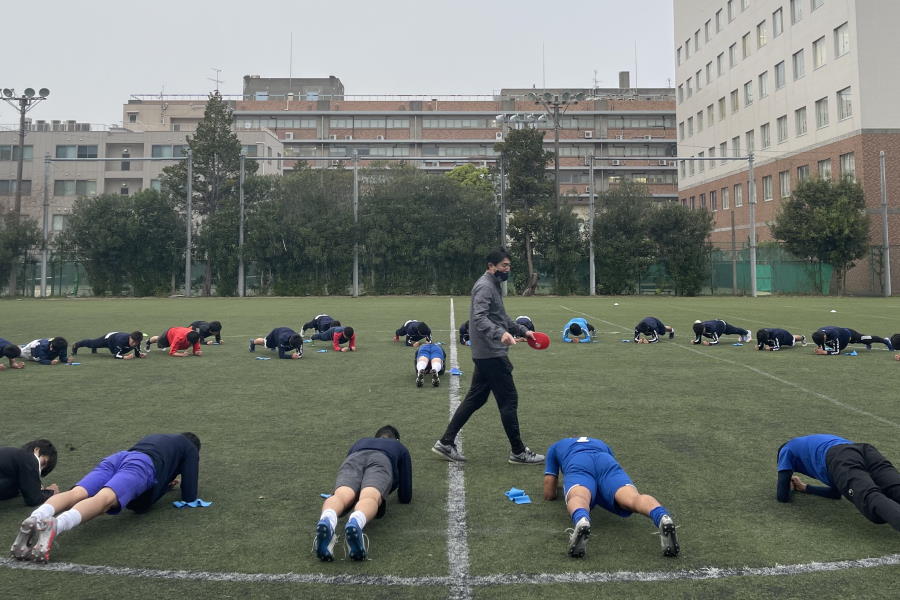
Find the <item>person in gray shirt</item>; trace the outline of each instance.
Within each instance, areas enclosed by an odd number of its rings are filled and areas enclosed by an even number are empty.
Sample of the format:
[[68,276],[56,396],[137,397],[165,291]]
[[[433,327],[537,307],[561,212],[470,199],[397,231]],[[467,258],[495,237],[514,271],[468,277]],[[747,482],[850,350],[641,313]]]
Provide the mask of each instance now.
[[502,423],[511,447],[508,462],[514,464],[539,464],[544,462],[544,456],[529,449],[521,440],[517,413],[518,395],[512,375],[513,367],[508,357],[508,347],[516,343],[516,337],[532,338],[534,333],[511,319],[505,312],[500,283],[508,279],[511,263],[509,254],[501,248],[491,252],[486,258],[487,270],[476,282],[472,288],[469,327],[473,361],[475,365],[470,389],[453,416],[442,437],[432,446],[432,451],[449,461],[458,462],[466,460],[456,447],[455,440],[458,433],[473,414],[485,404],[492,391],[496,400]]

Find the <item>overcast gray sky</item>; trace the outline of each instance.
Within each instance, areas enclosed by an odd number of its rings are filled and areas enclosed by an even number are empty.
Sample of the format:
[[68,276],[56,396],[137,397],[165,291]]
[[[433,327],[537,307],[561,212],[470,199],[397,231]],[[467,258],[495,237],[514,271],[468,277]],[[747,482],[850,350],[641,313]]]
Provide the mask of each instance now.
[[[39,0],[28,2],[3,2],[1,37],[4,49],[0,86],[17,89],[49,87],[51,97],[28,113],[34,119],[74,119],[84,122],[111,124],[122,120],[122,106],[132,94],[200,94],[215,89],[213,68],[221,69],[222,93],[241,94],[243,74],[288,77],[293,53],[293,76],[337,76],[343,81],[346,94],[488,94],[505,87],[542,87],[545,73],[547,87],[591,87],[596,73],[600,87],[616,87],[618,70],[634,71],[636,48],[639,87],[666,87],[674,77],[672,0],[559,0],[376,0],[310,1],[160,0],[132,3],[115,0]],[[18,115],[10,106],[0,102],[0,124],[16,123]]]

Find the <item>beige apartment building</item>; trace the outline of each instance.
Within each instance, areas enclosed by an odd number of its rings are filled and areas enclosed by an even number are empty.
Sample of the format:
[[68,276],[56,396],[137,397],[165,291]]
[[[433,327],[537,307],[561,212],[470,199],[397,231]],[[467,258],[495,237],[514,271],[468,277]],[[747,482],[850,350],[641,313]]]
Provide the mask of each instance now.
[[[771,240],[768,222],[773,220],[782,201],[806,178],[854,177],[863,185],[871,221],[870,245],[882,247],[880,152],[886,153],[891,245],[900,243],[900,113],[896,108],[900,81],[885,69],[900,49],[900,39],[894,30],[900,19],[900,1],[883,0],[680,0],[675,3],[676,81],[679,156],[713,159],[753,154],[755,160],[756,216],[758,241]],[[683,204],[712,211],[716,222],[711,241],[722,244],[730,242],[733,234],[740,244],[750,239],[748,163],[707,160],[679,163],[679,198]],[[883,277],[881,255],[877,250],[848,275],[848,292],[862,294],[882,294]],[[900,252],[892,252],[892,275],[900,275]]]

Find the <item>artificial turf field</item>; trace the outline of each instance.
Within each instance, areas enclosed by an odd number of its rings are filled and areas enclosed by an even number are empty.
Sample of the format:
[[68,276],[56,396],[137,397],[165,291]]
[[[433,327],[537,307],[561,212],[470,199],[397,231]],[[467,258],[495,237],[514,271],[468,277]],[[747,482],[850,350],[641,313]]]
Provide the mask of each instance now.
[[[107,598],[163,596],[202,598],[547,598],[564,596],[667,598],[896,598],[900,593],[900,535],[888,526],[871,524],[847,502],[802,495],[786,506],[774,500],[776,449],[791,436],[825,432],[871,443],[900,464],[900,411],[894,390],[900,366],[882,346],[854,357],[812,355],[812,346],[773,353],[756,352],[754,343],[734,348],[731,335],[718,347],[691,346],[690,324],[696,319],[721,318],[750,330],[774,325],[808,335],[820,325],[841,325],[884,337],[900,331],[900,313],[895,299],[573,297],[507,298],[510,315],[527,314],[555,343],[542,353],[521,344],[511,349],[524,442],[540,453],[562,436],[589,435],[606,439],[640,491],[656,496],[675,516],[682,552],[677,559],[662,558],[651,521],[639,515],[623,520],[596,508],[585,560],[567,557],[564,503],[541,501],[542,467],[507,464],[508,446],[492,399],[463,429],[464,467],[449,466],[428,450],[447,424],[453,381],[445,374],[439,388],[413,386],[413,350],[391,342],[392,332],[410,317],[428,322],[450,356],[450,298],[443,297],[380,298],[114,299],[21,300],[0,302],[0,336],[20,343],[60,334],[72,342],[113,330],[153,332],[199,319],[223,321],[224,345],[204,347],[203,357],[171,358],[155,348],[146,361],[114,361],[107,351],[78,353],[79,366],[28,365],[24,370],[0,372],[0,445],[18,445],[37,437],[49,437],[60,449],[59,465],[46,481],[70,487],[102,457],[127,447],[147,433],[193,431],[201,437],[200,497],[215,502],[211,508],[174,510],[166,497],[148,514],[101,517],[60,537],[49,566],[21,569],[7,559],[0,560],[0,597]],[[330,492],[337,468],[350,445],[387,422],[396,426],[413,457],[414,495],[408,506],[389,499],[387,518],[369,524],[370,561],[354,564],[337,548],[335,563],[319,563],[311,550],[323,492]],[[302,361],[254,360],[246,341],[277,326],[298,326],[324,311],[357,330],[359,352],[335,354],[325,342],[306,347]],[[677,337],[652,346],[620,343],[647,314],[676,327]],[[560,344],[558,332],[571,316],[586,316],[599,332],[594,344]],[[0,544],[12,543],[18,523],[31,511],[18,500],[0,502]],[[448,477],[454,471],[464,484],[463,527],[448,529]],[[458,347],[460,397],[467,390],[472,367],[468,347]],[[513,486],[527,490],[534,503],[515,506],[502,493]],[[813,565],[874,558],[871,569]],[[455,298],[455,325],[468,318],[468,297]]]

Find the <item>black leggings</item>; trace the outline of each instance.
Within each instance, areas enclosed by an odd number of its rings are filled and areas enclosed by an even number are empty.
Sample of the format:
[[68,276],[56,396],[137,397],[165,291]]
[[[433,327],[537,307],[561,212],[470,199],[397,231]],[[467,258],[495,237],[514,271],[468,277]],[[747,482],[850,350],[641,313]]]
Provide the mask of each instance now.
[[879,524],[887,523],[900,532],[900,472],[870,444],[860,443],[857,444],[840,444],[829,449],[826,455],[826,466],[833,483],[843,496],[850,500],[863,515],[872,522]]

